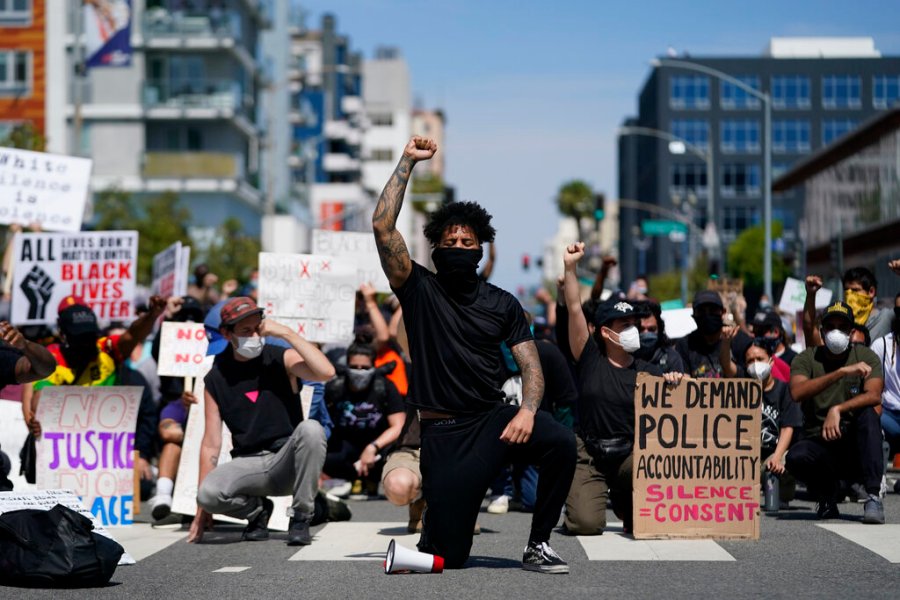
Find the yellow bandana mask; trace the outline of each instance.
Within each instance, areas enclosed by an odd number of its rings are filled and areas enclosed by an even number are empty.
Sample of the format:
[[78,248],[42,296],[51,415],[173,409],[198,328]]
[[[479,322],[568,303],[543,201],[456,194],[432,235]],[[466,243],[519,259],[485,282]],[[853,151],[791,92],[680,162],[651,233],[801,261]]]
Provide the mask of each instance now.
[[868,293],[861,291],[845,290],[845,301],[850,306],[853,311],[855,323],[859,325],[865,325],[869,317],[874,305],[873,298]]

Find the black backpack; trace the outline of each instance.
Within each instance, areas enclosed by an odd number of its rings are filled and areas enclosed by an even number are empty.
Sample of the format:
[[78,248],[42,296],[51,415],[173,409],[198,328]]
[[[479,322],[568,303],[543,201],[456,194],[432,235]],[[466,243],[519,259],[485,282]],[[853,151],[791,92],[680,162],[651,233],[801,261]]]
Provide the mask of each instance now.
[[91,520],[68,507],[58,504],[50,510],[25,509],[3,513],[0,517],[0,584],[28,587],[99,587],[108,584],[125,550],[117,542],[94,532]]

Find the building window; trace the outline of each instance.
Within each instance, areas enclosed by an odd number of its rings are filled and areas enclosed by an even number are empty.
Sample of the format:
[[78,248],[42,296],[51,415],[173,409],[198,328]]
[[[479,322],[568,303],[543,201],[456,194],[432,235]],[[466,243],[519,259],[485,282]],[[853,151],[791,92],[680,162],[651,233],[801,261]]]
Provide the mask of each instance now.
[[370,152],[370,161],[393,161],[393,153],[392,149],[388,148],[381,148],[379,149],[372,149]]
[[776,179],[785,173],[789,171],[791,167],[791,163],[778,161],[773,161],[771,166],[772,170],[772,180]]
[[31,91],[31,77],[32,65],[31,52],[9,51],[0,51],[0,96],[21,96],[28,95]]
[[810,136],[810,125],[808,120],[775,120],[772,125],[772,148],[774,152],[787,153],[802,153],[807,152],[811,149]]
[[759,224],[760,220],[760,212],[758,208],[747,206],[727,206],[723,208],[723,229],[734,234],[737,234],[751,226]]
[[[720,104],[722,109],[757,109],[760,105],[760,100],[745,90],[729,82],[722,80],[720,88]],[[735,78],[758,91],[760,87],[760,81],[758,77],[754,76],[742,76]]]
[[672,76],[670,79],[670,107],[674,109],[708,109],[710,106],[709,93],[709,78],[705,76]]
[[760,193],[760,166],[757,164],[735,163],[727,163],[722,165],[721,176],[721,182],[720,193],[722,197],[749,196],[758,196]]
[[671,121],[671,131],[672,135],[682,139],[688,143],[701,149],[708,149],[709,137],[709,126],[708,121],[699,119],[675,119]]
[[736,152],[755,153],[760,151],[760,128],[758,120],[746,119],[741,119],[737,120],[724,120],[720,122],[721,132],[721,151],[732,153]]
[[32,18],[32,5],[31,0],[0,0],[0,26],[26,26],[31,24]]
[[771,94],[773,107],[781,109],[805,109],[810,108],[811,104],[810,97],[810,81],[808,77],[802,76],[777,76],[771,78]]
[[682,195],[690,191],[698,196],[702,195],[705,196],[707,192],[707,166],[702,163],[680,163],[671,165],[670,174],[670,194]]
[[822,121],[822,145],[826,146],[836,139],[846,134],[856,128],[857,121],[849,119],[835,119]]
[[390,113],[374,113],[369,115],[369,119],[372,126],[376,126],[389,127],[393,125],[393,115]]
[[874,108],[885,109],[900,100],[900,75],[882,75],[873,77],[873,104]]
[[824,108],[861,108],[861,85],[859,76],[847,76],[827,76],[822,78],[822,103]]

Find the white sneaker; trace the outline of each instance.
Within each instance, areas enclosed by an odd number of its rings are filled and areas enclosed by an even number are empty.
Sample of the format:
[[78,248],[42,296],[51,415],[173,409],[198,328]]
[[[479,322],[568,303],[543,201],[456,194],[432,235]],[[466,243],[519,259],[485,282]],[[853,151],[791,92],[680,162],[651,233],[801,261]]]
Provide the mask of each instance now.
[[168,516],[171,512],[171,507],[173,500],[172,495],[162,495],[158,494],[150,500],[152,518],[157,521],[161,520]]
[[500,495],[492,498],[487,508],[487,512],[494,514],[504,514],[508,512],[509,508],[509,497],[505,495]]

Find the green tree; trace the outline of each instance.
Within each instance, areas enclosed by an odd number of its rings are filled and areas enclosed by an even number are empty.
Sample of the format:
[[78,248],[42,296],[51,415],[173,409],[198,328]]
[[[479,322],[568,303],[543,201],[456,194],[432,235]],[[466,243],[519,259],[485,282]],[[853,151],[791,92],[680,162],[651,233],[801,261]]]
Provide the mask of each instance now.
[[211,272],[216,274],[221,282],[230,279],[235,279],[244,284],[248,281],[251,273],[258,268],[258,255],[261,249],[260,239],[244,234],[242,222],[234,217],[229,217],[217,229],[215,237],[208,250],[206,260]]
[[557,195],[556,200],[557,208],[562,215],[576,218],[589,217],[593,216],[594,210],[594,193],[590,185],[586,182],[582,180],[570,180],[561,186]]
[[[651,296],[661,301],[681,299],[681,270],[674,270],[668,272],[650,276],[649,287]],[[700,255],[694,262],[688,273],[688,302],[698,290],[707,289],[708,282],[710,275],[708,258],[704,255]]]
[[[745,287],[758,288],[763,288],[763,266],[764,240],[765,234],[763,225],[759,225],[744,230],[731,245],[728,249],[727,254],[728,269],[730,276],[743,279]],[[772,267],[772,279],[775,284],[783,282],[790,273],[790,266],[786,265],[780,255],[773,252]],[[783,224],[779,221],[772,221],[772,240],[782,237]]]
[[26,122],[15,126],[6,137],[0,140],[0,146],[43,152],[45,151],[47,139],[31,122]]
[[177,241],[190,245],[190,236],[186,225],[191,219],[191,213],[187,208],[180,205],[178,195],[169,191],[140,203],[129,193],[119,190],[109,190],[100,193],[95,204],[96,230],[135,230],[139,232],[137,277],[140,284],[149,285],[152,280],[152,260],[155,255]]

